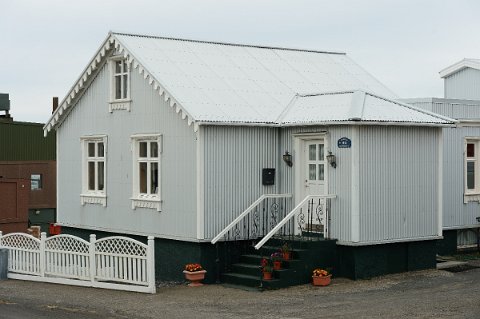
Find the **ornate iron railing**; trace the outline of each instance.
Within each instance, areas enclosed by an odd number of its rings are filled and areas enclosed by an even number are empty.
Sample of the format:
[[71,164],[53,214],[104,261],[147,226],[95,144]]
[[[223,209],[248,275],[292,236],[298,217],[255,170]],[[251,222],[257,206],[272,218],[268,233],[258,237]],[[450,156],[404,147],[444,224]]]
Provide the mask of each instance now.
[[214,244],[221,240],[228,241],[250,240],[259,238],[264,236],[270,232],[286,215],[289,207],[292,196],[292,194],[265,194],[261,196],[224,229],[216,236],[212,239],[211,243]]
[[305,238],[329,238],[330,203],[331,199],[336,198],[336,195],[309,195],[304,199],[262,238],[254,247],[258,250],[270,239],[275,235],[279,233],[284,236],[294,237],[297,236]]

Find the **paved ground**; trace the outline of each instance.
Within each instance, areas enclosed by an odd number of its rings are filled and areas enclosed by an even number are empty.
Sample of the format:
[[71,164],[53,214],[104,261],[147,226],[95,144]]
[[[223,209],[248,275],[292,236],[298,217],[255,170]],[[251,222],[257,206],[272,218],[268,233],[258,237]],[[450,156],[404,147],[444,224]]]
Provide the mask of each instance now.
[[322,318],[480,318],[480,268],[454,273],[441,270],[433,270],[386,276],[369,280],[353,281],[342,279],[334,279],[330,287],[316,287],[305,285],[282,290],[262,292],[253,292],[223,287],[219,285],[206,285],[202,287],[191,288],[184,285],[158,288],[157,294],[153,295],[20,281],[14,280],[0,281],[0,318],[182,318]]

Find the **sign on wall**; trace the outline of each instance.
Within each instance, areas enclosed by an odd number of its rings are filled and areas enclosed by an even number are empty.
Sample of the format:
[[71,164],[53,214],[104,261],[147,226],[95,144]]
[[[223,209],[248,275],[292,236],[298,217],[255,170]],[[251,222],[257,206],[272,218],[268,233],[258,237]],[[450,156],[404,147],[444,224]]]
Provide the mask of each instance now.
[[351,141],[350,139],[346,137],[343,137],[339,139],[337,143],[338,148],[350,148],[351,146]]

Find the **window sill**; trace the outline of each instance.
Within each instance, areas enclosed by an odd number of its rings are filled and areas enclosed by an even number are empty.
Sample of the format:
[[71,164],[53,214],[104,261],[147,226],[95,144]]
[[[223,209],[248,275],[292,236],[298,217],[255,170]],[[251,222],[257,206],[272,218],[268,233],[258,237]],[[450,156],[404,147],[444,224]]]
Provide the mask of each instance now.
[[81,199],[81,205],[90,204],[99,204],[105,207],[106,207],[107,202],[107,198],[105,194],[95,194],[91,193],[93,194],[82,194],[80,195]]
[[464,196],[464,204],[466,204],[470,202],[475,202],[480,203],[480,193],[465,193]]
[[120,99],[120,100],[116,100],[112,101],[109,102],[109,112],[112,113],[113,111],[120,110],[125,110],[130,111],[132,99]]
[[161,201],[159,198],[151,197],[137,197],[135,198],[131,198],[132,204],[132,209],[140,208],[155,209],[160,212],[161,210]]

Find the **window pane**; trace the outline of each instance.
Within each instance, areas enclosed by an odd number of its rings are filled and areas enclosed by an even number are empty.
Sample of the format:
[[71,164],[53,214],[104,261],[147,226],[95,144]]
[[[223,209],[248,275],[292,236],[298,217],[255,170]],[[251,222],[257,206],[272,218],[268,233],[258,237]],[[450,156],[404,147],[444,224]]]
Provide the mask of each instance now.
[[120,99],[122,98],[121,91],[121,76],[119,75],[120,76],[115,76],[115,99]]
[[100,157],[104,157],[104,144],[103,142],[99,142],[98,145],[98,151],[97,156]]
[[322,144],[318,144],[319,153],[318,155],[318,159],[320,160],[324,160],[324,145]]
[[40,189],[42,189],[42,175],[40,174],[32,174],[31,177],[31,190]]
[[151,179],[151,184],[150,194],[158,194],[158,163],[151,163],[150,167],[151,169],[150,175]]
[[127,93],[128,75],[124,74],[126,75],[123,75],[123,93],[122,98],[127,98]]
[[98,190],[104,190],[104,162],[98,162],[97,166],[98,170]]
[[316,180],[316,165],[314,164],[309,164],[309,178],[307,179],[312,180]]
[[467,189],[471,189],[469,190],[475,189],[475,162],[467,162]]
[[318,179],[318,180],[322,180],[323,182],[324,178],[324,164],[319,164],[318,167],[319,172]]
[[141,157],[146,158],[147,156],[147,142],[140,142],[139,145],[139,157]]
[[474,157],[475,155],[475,144],[471,143],[468,143],[467,146],[467,157]]
[[95,162],[88,162],[88,190],[95,190]]
[[150,145],[151,149],[150,147],[151,154],[149,155],[153,158],[157,158],[158,156],[158,143],[156,142],[151,142]]
[[88,157],[95,157],[95,143],[88,143]]
[[315,144],[311,144],[310,146],[309,144],[309,160],[316,160],[316,146]]
[[115,61],[115,73],[121,73],[121,67],[122,61]]
[[122,72],[127,72],[127,65],[126,60],[121,61],[123,62],[123,67]]
[[146,162],[143,162],[139,163],[139,192],[143,194],[146,194],[147,192],[147,164]]

